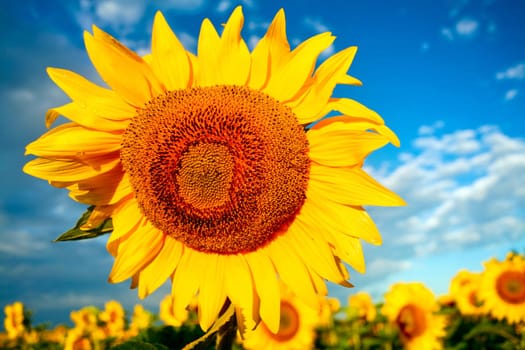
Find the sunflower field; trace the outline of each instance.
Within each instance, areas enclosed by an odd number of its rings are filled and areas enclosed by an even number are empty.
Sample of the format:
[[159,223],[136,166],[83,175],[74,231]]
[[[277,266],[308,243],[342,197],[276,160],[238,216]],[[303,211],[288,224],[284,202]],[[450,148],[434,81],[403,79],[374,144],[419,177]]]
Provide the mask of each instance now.
[[[347,305],[342,305],[338,299],[327,297],[319,301],[320,308],[313,308],[281,284],[281,313],[278,333],[273,333],[262,320],[256,328],[232,335],[234,349],[453,349],[525,349],[525,255],[512,252],[502,261],[493,258],[485,262],[480,273],[462,270],[451,278],[448,294],[437,297],[424,284],[416,282],[392,284],[381,300],[375,302],[367,292],[349,293]],[[43,324],[34,326],[31,322],[31,313],[20,301],[5,306],[4,331],[0,333],[0,348],[5,349],[97,349],[213,349],[215,340],[220,345],[220,339],[205,335],[199,325],[196,303],[192,303],[183,313],[177,313],[170,294],[160,302],[158,315],[137,304],[129,314],[118,301],[108,301],[103,310],[90,305],[70,313],[73,326],[59,325],[53,328]]]

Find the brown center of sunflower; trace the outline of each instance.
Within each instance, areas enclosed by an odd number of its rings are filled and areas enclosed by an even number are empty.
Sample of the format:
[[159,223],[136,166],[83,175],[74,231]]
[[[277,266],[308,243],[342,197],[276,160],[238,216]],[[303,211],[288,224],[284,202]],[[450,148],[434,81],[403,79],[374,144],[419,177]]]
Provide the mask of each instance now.
[[425,312],[420,308],[412,304],[408,304],[402,308],[398,314],[396,321],[399,327],[401,333],[405,338],[410,339],[417,337],[424,333],[426,326],[426,319]]
[[501,274],[500,274],[496,281],[496,289],[499,296],[506,302],[512,304],[520,304],[525,303],[525,273],[518,271],[505,271]]
[[139,110],[125,131],[120,155],[141,211],[154,226],[193,249],[203,252],[229,254],[254,251],[268,243],[285,230],[304,203],[310,165],[306,134],[291,109],[264,93],[244,87],[219,85],[170,91],[153,99]]
[[286,342],[293,338],[298,333],[300,325],[300,317],[298,312],[296,308],[290,303],[286,301],[282,301],[281,304],[280,322],[278,332],[275,334],[268,329],[265,324],[262,324],[268,335],[274,339],[279,342]]

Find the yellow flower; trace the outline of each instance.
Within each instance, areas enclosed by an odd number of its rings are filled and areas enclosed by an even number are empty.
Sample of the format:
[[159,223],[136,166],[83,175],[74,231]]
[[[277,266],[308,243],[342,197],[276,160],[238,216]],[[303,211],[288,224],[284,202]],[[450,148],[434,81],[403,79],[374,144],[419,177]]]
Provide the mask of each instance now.
[[105,303],[105,309],[100,313],[99,317],[100,321],[104,322],[104,326],[103,329],[106,337],[119,337],[123,335],[125,324],[125,313],[123,307],[118,301],[112,300]]
[[[360,239],[375,244],[381,244],[380,234],[363,205],[403,205],[403,200],[379,184],[361,169],[366,155],[390,142],[398,146],[399,141],[378,114],[352,99],[331,97],[337,84],[360,85],[360,81],[346,74],[356,52],[356,47],[345,48],[317,66],[317,57],[335,41],[330,32],[316,35],[291,50],[286,36],[284,10],[279,10],[264,36],[251,52],[240,34],[244,20],[241,7],[237,7],[227,21],[220,36],[207,18],[202,23],[196,55],[186,51],[160,12],[156,14],[153,25],[151,54],[141,57],[95,26],[84,37],[88,54],[98,72],[111,89],[103,88],[68,70],[48,68],[49,77],[72,99],[71,103],[51,109],[45,117],[48,127],[60,114],[72,121],[54,128],[27,146],[26,153],[39,157],[25,164],[24,171],[57,187],[69,189],[71,198],[95,207],[83,229],[94,228],[112,217],[113,231],[107,242],[107,250],[116,258],[108,281],[117,283],[131,278],[141,299],[156,290],[167,278],[171,278],[175,312],[180,314],[197,294],[200,326],[206,330],[214,322],[227,299],[254,324],[261,318],[275,333],[279,328],[280,295],[277,275],[310,305],[316,305],[320,294],[326,294],[325,279],[348,287],[349,276],[343,261],[362,273],[365,267]],[[334,110],[341,114],[318,121]]]
[[446,321],[445,317],[434,313],[440,308],[432,292],[421,283],[398,283],[391,286],[390,290],[385,295],[384,304],[380,312],[388,318],[388,320],[399,329],[401,338],[405,349],[414,350],[427,350],[443,349],[441,338],[447,333],[445,331]]
[[175,314],[173,299],[173,295],[167,295],[161,300],[160,305],[159,317],[166,325],[170,325],[176,327],[180,327],[188,318],[188,310],[183,310],[183,312],[179,314]]
[[505,318],[510,323],[517,323],[525,321],[525,258],[518,255],[514,255],[503,261],[492,259],[484,263],[485,269],[482,275],[481,285],[478,295],[480,299],[484,304],[484,308],[494,317],[500,320]]
[[70,317],[74,324],[76,329],[78,329],[82,333],[91,333],[96,329],[97,325],[97,314],[98,310],[93,307],[86,307],[75,311],[70,312]]
[[480,315],[484,313],[483,305],[479,299],[478,294],[480,289],[481,275],[480,273],[475,273],[465,270],[461,270],[452,278],[450,285],[450,293],[454,299],[457,307],[460,312],[465,315]]
[[153,316],[149,311],[145,310],[143,306],[137,303],[134,308],[133,315],[132,313],[131,321],[127,335],[129,337],[136,336],[142,330],[150,327],[153,322]]
[[5,315],[4,324],[5,330],[9,339],[14,339],[19,337],[23,335],[25,330],[24,321],[24,308],[22,303],[17,301],[12,304],[6,305],[4,309]]
[[244,335],[243,348],[257,350],[261,349],[288,350],[303,350],[312,349],[314,345],[316,327],[320,325],[323,321],[320,317],[318,309],[308,306],[300,299],[293,295],[291,291],[281,284],[281,295],[280,310],[281,308],[279,327],[277,332],[272,332],[263,320],[253,331],[248,330]]
[[91,341],[88,335],[84,334],[81,329],[76,328],[72,328],[74,329],[69,330],[66,337],[64,346],[64,350],[92,350],[93,346]]
[[333,323],[333,318],[334,314],[338,312],[341,307],[339,299],[331,297],[322,297],[320,300],[320,310],[318,326],[327,327],[331,327]]
[[348,309],[350,315],[355,315],[359,318],[369,321],[373,321],[376,317],[377,312],[376,307],[372,300],[371,296],[367,293],[363,291],[350,295],[348,299],[349,311]]

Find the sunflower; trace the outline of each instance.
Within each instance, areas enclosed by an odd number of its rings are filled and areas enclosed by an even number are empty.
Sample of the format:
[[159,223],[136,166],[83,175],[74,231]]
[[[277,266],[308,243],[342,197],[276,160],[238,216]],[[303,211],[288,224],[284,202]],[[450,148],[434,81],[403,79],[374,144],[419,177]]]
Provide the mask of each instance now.
[[244,333],[243,348],[248,349],[301,350],[312,349],[314,345],[316,327],[324,322],[317,308],[313,308],[307,305],[300,299],[291,292],[288,288],[281,284],[280,319],[280,324],[277,332],[272,332],[263,320],[253,331],[248,330]]
[[344,261],[361,273],[365,269],[361,240],[374,244],[381,244],[380,234],[363,205],[403,205],[403,200],[364,172],[361,165],[368,154],[390,142],[399,146],[399,141],[378,114],[352,99],[331,97],[337,84],[360,85],[360,81],[346,74],[356,53],[356,47],[350,47],[336,53],[317,66],[318,56],[335,41],[331,33],[323,33],[310,38],[291,50],[286,36],[284,11],[280,10],[252,52],[240,35],[244,20],[241,7],[237,7],[226,22],[220,36],[208,18],[202,22],[196,55],[186,51],[159,11],[153,23],[151,53],[141,58],[95,25],[92,33],[84,33],[85,46],[91,61],[109,89],[98,86],[71,71],[55,68],[47,69],[51,78],[73,101],[52,109],[45,115],[48,127],[61,115],[72,121],[55,127],[27,146],[26,153],[38,156],[23,167],[26,173],[49,181],[51,185],[69,189],[71,198],[94,208],[82,229],[96,228],[111,217],[113,229],[106,248],[116,258],[108,280],[115,283],[130,279],[143,299],[171,277],[175,314],[181,314],[194,296],[198,296],[199,321],[202,329],[209,329],[227,300],[253,325],[261,319],[274,332],[279,331],[280,279],[310,305],[316,305],[320,294],[326,294],[325,279],[349,287],[349,276]]
[[123,335],[125,326],[125,312],[122,306],[119,302],[114,300],[111,300],[105,303],[105,308],[99,315],[99,320],[103,322],[103,326],[102,329],[106,337],[120,337]]
[[356,317],[370,322],[374,320],[376,317],[377,312],[376,307],[371,297],[368,293],[362,291],[355,294],[350,295],[348,298],[348,307],[349,305],[348,313],[352,318]]
[[482,274],[481,287],[478,295],[480,299],[484,304],[484,308],[494,317],[500,320],[505,318],[510,323],[519,323],[525,321],[525,258],[519,255],[510,255],[503,261],[492,259],[484,263],[485,269]]
[[479,301],[478,293],[480,289],[481,275],[480,273],[476,273],[465,270],[460,270],[452,279],[449,287],[450,293],[453,298],[458,309],[463,315],[479,315],[484,314],[483,304]]
[[380,311],[388,318],[388,320],[399,329],[401,338],[405,349],[414,350],[431,350],[443,348],[441,339],[446,333],[445,331],[446,321],[445,317],[434,313],[440,308],[432,292],[421,283],[398,283],[391,286],[390,290],[385,295],[384,304]]
[[25,320],[24,311],[24,307],[23,303],[17,301],[12,304],[6,305],[4,309],[5,315],[4,324],[4,328],[7,334],[8,339],[15,339],[23,335],[25,331],[24,318]]

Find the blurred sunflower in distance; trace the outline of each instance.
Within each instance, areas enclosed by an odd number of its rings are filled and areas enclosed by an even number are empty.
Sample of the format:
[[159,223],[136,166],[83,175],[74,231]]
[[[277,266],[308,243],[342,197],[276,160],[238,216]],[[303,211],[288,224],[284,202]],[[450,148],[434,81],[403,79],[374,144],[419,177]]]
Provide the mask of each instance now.
[[[207,18],[202,23],[196,56],[184,48],[159,11],[153,22],[151,54],[141,57],[95,26],[92,34],[85,31],[84,40],[88,55],[96,69],[109,88],[100,87],[71,71],[55,68],[47,69],[51,78],[73,101],[48,111],[45,122],[49,126],[61,115],[71,121],[55,127],[27,146],[26,153],[37,157],[26,164],[23,171],[60,188],[67,188],[72,198],[93,208],[82,227],[88,229],[112,220],[112,232],[106,248],[116,258],[108,280],[115,283],[130,279],[142,299],[171,278],[174,315],[182,315],[196,296],[200,327],[206,331],[217,318],[225,303],[230,302],[250,329],[261,319],[273,334],[280,329],[281,281],[307,305],[318,307],[318,297],[327,293],[325,279],[349,287],[349,274],[345,262],[361,273],[366,269],[360,240],[379,245],[382,238],[363,205],[397,206],[405,204],[401,198],[378,183],[361,168],[365,158],[373,151],[389,143],[399,145],[398,139],[378,114],[352,99],[333,97],[332,93],[337,84],[360,85],[360,81],[346,74],[357,50],[350,47],[336,53],[317,66],[318,56],[335,41],[331,33],[320,33],[291,49],[286,36],[284,10],[277,12],[266,33],[250,52],[241,35],[244,19],[241,7],[236,7],[219,34]],[[334,110],[340,115],[325,117]]]

